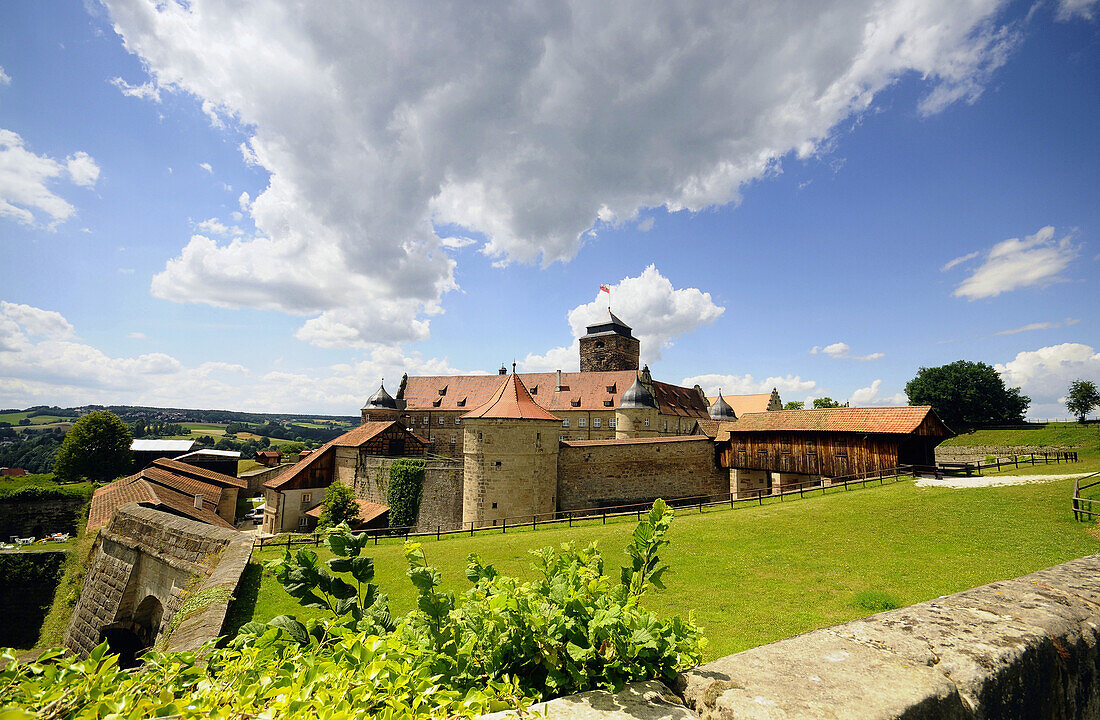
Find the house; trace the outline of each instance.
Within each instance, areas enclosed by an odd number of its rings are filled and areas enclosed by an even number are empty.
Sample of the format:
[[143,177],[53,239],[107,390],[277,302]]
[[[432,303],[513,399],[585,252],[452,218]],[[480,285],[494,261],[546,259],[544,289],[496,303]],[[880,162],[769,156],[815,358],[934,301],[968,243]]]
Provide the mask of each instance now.
[[4,467],[0,469],[0,476],[6,476],[10,477],[23,476],[28,474],[24,468],[18,468]]
[[238,473],[238,465],[241,455],[239,451],[216,450],[208,448],[201,448],[176,457],[177,461],[204,468],[223,474],[236,477]]
[[265,496],[265,512],[262,531],[267,534],[277,534],[281,532],[304,532],[315,526],[320,510],[314,515],[307,514],[319,506],[327,488],[336,479],[341,479],[350,487],[354,487],[357,470],[367,457],[424,457],[427,442],[395,421],[383,422],[368,422],[330,441],[264,484]]
[[191,440],[136,439],[131,442],[131,450],[134,460],[134,469],[142,469],[159,458],[176,458],[194,449],[195,442]]
[[89,530],[95,530],[107,524],[118,507],[135,502],[164,511],[216,526],[234,528],[238,491],[245,487],[245,482],[234,477],[172,459],[160,458],[139,472],[101,487],[94,492],[90,506],[87,526]]
[[930,406],[903,406],[899,407],[847,407],[750,413],[732,421],[720,423],[716,439],[719,465],[730,470],[731,492],[738,494],[777,490],[823,479],[864,475],[906,464],[934,465],[934,447],[953,434],[942,422]]
[[280,451],[276,450],[261,450],[256,452],[255,460],[263,466],[274,467],[280,464],[282,455]]

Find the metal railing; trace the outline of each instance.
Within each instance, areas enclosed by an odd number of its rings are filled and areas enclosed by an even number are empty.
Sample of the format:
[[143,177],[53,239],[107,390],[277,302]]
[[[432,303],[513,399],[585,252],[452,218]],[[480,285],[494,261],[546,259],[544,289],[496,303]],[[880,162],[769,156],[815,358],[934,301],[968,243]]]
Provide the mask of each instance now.
[[[495,524],[477,526],[472,522],[455,529],[444,529],[439,524],[435,530],[416,531],[416,526],[406,526],[363,530],[377,545],[380,539],[441,539],[446,536],[494,533],[505,534],[510,530],[534,530],[540,527],[562,525],[573,527],[575,523],[598,521],[603,524],[625,518],[641,519],[651,506],[651,500],[621,505],[565,510],[527,515],[498,518]],[[706,509],[720,506],[734,509],[740,505],[752,504],[763,505],[766,498],[778,502],[804,497],[808,492],[819,491],[823,495],[830,490],[848,491],[854,487],[866,487],[868,483],[883,485],[916,474],[913,466],[899,466],[833,478],[823,478],[736,493],[686,496],[664,500],[671,507],[682,509],[696,509],[702,514]],[[315,532],[306,534],[289,534],[257,539],[254,545],[258,548],[300,545],[319,545],[325,537],[325,533]]]
[[980,477],[983,470],[999,470],[1003,467],[1013,466],[1015,468],[1029,464],[1033,465],[1040,464],[1078,462],[1078,453],[1074,451],[1058,451],[1054,452],[1045,452],[1022,456],[1014,455],[1010,458],[996,458],[992,461],[983,462],[979,459],[976,463],[958,462],[939,462],[936,467],[945,475],[970,477],[975,473]]

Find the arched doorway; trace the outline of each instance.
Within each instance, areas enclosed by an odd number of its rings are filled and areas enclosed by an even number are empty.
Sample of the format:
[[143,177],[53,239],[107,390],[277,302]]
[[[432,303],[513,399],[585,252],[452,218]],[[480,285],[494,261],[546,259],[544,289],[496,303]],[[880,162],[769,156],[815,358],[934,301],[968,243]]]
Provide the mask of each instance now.
[[163,615],[163,605],[157,597],[149,595],[140,602],[130,619],[122,619],[103,628],[101,632],[101,640],[107,640],[110,652],[119,655],[119,667],[128,668],[138,665],[140,655],[155,643]]

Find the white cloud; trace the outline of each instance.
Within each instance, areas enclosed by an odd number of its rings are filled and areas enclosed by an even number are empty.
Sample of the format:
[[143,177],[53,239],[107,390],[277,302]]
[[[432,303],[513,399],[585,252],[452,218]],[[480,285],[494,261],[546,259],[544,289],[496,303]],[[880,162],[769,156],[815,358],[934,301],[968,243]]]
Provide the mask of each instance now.
[[1087,20],[1091,20],[1095,17],[1094,12],[1100,0],[1059,0],[1057,15],[1057,19],[1061,21],[1068,21],[1078,16]]
[[110,83],[120,90],[122,94],[128,97],[133,97],[146,100],[151,100],[158,103],[162,101],[159,90],[153,82],[146,82],[139,85],[132,85],[127,82],[121,77],[115,77],[110,80]]
[[[373,287],[369,296],[341,291],[309,310],[313,315],[393,304],[384,314],[400,326],[431,313],[454,285],[452,263],[432,226],[452,223],[487,239],[482,249],[498,262],[568,260],[601,222],[628,222],[650,207],[692,211],[738,201],[743,184],[779,171],[779,160],[792,154],[805,158],[825,149],[846,120],[869,109],[879,91],[910,74],[924,78],[923,112],[977,96],[1014,41],[996,21],[1002,0],[849,0],[753,3],[536,4],[474,14],[462,5],[393,4],[352,9],[287,2],[225,7],[206,2],[166,3],[149,0],[108,0],[111,16],[128,49],[140,57],[156,89],[192,94],[215,124],[230,123],[249,134],[241,155],[270,173],[269,183],[250,208],[258,235],[236,246],[190,246],[158,276],[156,292],[171,299],[262,307],[280,306],[284,283],[296,285],[298,276],[352,275],[345,287]],[[364,343],[366,327],[328,317],[303,334],[325,343]],[[235,293],[224,287],[227,265],[254,279]],[[269,250],[299,262],[268,268]]]
[[443,247],[454,249],[458,249],[472,245],[476,243],[474,239],[466,237],[457,236],[441,237],[440,242]]
[[131,275],[135,273],[135,268],[124,268],[120,267],[118,270],[119,274],[126,275]]
[[1031,323],[1016,328],[995,332],[995,336],[1011,335],[1029,331],[1049,329],[1055,329],[1064,326],[1070,326],[1079,322],[1079,319],[1069,318],[1063,321],[1050,321]]
[[959,257],[957,257],[949,261],[941,267],[941,272],[945,272],[953,268],[977,257],[980,253],[976,251]]
[[649,216],[637,224],[637,230],[644,233],[648,232],[654,227],[655,223],[655,219],[653,216]]
[[[1023,393],[1031,398],[1035,404],[1054,404],[1066,391],[1072,381],[1079,378],[1100,382],[1100,355],[1090,346],[1079,343],[1065,343],[1046,347],[1031,351],[1019,352],[1013,360],[1003,364],[995,364],[995,368],[1002,376],[1009,387],[1020,387]],[[1060,412],[1065,413],[1064,406]]]
[[11,77],[4,71],[3,67],[0,67],[0,86],[10,85],[11,81]]
[[203,162],[198,164],[200,168],[204,170],[208,173],[212,174],[213,170],[211,165],[207,162]]
[[874,352],[863,356],[852,355],[850,346],[842,342],[837,342],[823,347],[815,346],[810,350],[810,354],[824,354],[837,359],[852,359],[862,361],[871,361],[879,359],[886,355],[881,352]]
[[225,225],[216,218],[210,218],[194,224],[194,227],[198,230],[205,233],[224,236],[230,234],[230,228]]
[[681,379],[680,385],[691,387],[697,384],[701,386],[705,393],[710,396],[716,395],[720,389],[724,395],[758,394],[770,392],[773,388],[778,390],[781,396],[786,395],[796,396],[815,390],[818,386],[816,381],[804,380],[799,376],[790,375],[770,377],[757,381],[750,373],[742,376],[719,374],[704,374]]
[[[417,354],[406,355],[396,348],[376,348],[359,361],[302,371],[255,373],[240,364],[217,361],[188,366],[166,353],[151,352],[132,357],[113,357],[96,348],[75,340],[72,325],[57,312],[0,301],[0,406],[21,407],[38,404],[80,405],[89,403],[218,408],[232,407],[244,410],[276,412],[317,412],[354,415],[384,376],[391,392],[395,392],[401,373],[444,374],[459,372],[444,359],[426,359]],[[143,333],[131,332],[129,338],[144,339]]]
[[1023,240],[1012,238],[998,243],[991,248],[982,264],[955,289],[954,295],[972,300],[996,296],[1015,289],[1054,282],[1078,254],[1078,247],[1072,243],[1072,234],[1058,240],[1054,240],[1055,230],[1053,226],[1046,226]]
[[857,389],[852,394],[849,399],[849,403],[854,406],[865,405],[872,404],[878,397],[880,388],[882,383],[882,379],[875,379],[870,386]]
[[145,334],[139,331],[133,331],[129,333],[128,332],[127,337],[131,339],[143,340],[147,338]]
[[16,133],[0,128],[0,216],[7,216],[22,224],[33,226],[38,224],[43,215],[48,216],[44,227],[52,229],[76,212],[73,206],[50,189],[49,185],[66,174],[78,185],[89,187],[94,185],[100,171],[92,158],[82,151],[69,156],[64,164],[43,155],[38,155],[26,149],[22,137]]
[[569,372],[579,371],[579,342],[575,340],[571,345],[553,348],[542,354],[529,353],[524,359],[517,362],[518,369],[529,372],[548,372],[558,370]]

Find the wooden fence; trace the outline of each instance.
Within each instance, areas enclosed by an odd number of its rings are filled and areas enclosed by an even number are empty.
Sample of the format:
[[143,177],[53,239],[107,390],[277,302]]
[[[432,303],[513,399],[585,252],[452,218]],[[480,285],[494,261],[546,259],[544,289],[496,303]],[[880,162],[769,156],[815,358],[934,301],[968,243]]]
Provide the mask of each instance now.
[[[440,525],[433,531],[416,532],[414,526],[366,530],[362,532],[373,538],[376,546],[381,539],[441,539],[446,536],[494,533],[505,534],[510,530],[532,530],[545,526],[562,525],[573,527],[574,523],[598,521],[602,524],[626,518],[641,520],[643,514],[649,511],[651,502],[501,518],[498,525],[475,526],[471,522],[458,529],[443,529]],[[913,466],[901,466],[860,474],[828,479],[828,485],[819,480],[784,486],[782,490],[754,490],[747,493],[680,497],[666,500],[667,505],[681,509],[697,509],[701,514],[708,508],[728,505],[730,509],[747,504],[763,505],[766,499],[779,502],[803,497],[815,491],[825,494],[831,490],[848,491],[854,487],[866,487],[868,483],[881,485],[915,475]],[[327,537],[325,533],[316,532],[308,534],[292,534],[258,538],[255,543],[256,548],[273,547],[285,547],[289,549],[292,545],[319,545]]]
[[955,462],[938,462],[936,466],[942,475],[971,477],[974,473],[981,476],[983,470],[999,470],[1003,467],[1011,467],[1018,468],[1022,465],[1028,465],[1078,462],[1078,453],[1074,451],[1059,451],[1038,453],[1021,456],[1015,455],[1009,458],[996,458],[992,461],[984,463],[980,460],[975,463]]
[[[1100,472],[1098,472],[1075,480],[1074,490],[1072,504],[1075,520],[1081,521],[1094,517],[1100,516],[1100,512],[1093,511],[1093,504],[1099,500],[1080,496],[1082,491],[1100,485]],[[1090,481],[1085,484],[1081,481]]]

